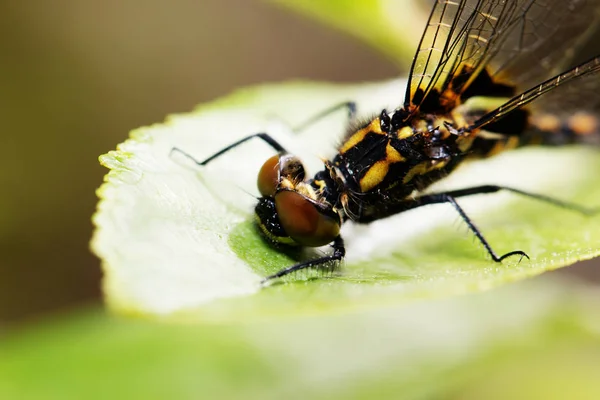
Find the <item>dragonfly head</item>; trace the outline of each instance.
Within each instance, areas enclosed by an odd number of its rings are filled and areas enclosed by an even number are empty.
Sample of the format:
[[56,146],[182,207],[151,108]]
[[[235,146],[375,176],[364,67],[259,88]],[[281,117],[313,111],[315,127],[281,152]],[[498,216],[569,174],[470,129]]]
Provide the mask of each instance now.
[[298,158],[289,154],[279,154],[268,159],[263,165],[258,175],[257,184],[261,197],[255,208],[255,212],[257,223],[262,233],[266,238],[274,243],[315,247],[325,245],[333,241],[339,234],[341,223],[341,216],[331,205],[321,199],[307,180],[304,167]]

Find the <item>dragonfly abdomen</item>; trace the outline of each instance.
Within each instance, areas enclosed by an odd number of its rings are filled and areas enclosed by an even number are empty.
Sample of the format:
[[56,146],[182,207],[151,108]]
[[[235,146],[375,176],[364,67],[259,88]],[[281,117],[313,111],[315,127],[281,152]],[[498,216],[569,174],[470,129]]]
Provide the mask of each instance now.
[[560,116],[549,114],[535,114],[530,117],[530,125],[523,138],[521,145],[533,145],[537,144],[554,146],[572,144],[588,144],[600,146],[600,121],[597,116],[591,113],[583,111],[579,111],[571,115]]

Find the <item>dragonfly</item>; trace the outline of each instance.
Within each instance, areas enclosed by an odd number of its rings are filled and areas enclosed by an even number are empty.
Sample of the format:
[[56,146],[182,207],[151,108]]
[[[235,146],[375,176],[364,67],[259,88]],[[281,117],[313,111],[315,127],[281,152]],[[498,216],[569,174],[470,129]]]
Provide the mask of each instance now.
[[172,148],[202,166],[252,139],[261,139],[277,153],[264,163],[258,174],[257,185],[260,196],[255,207],[256,224],[264,239],[276,247],[332,247],[327,254],[292,265],[264,278],[264,283],[307,268],[323,268],[344,259],[346,251],[340,227],[347,222],[368,223],[424,206],[443,203],[451,205],[484,248],[493,262],[499,263],[510,257],[530,258],[522,249],[498,254],[458,202],[461,197],[507,191],[588,215],[598,211],[552,197],[515,188],[490,184],[435,193],[425,192],[429,186],[447,176],[465,161],[494,155],[502,151],[528,145],[600,144],[600,121],[598,117],[600,98],[600,55],[569,69],[573,57],[592,37],[600,19],[600,0],[435,0],[410,69],[403,103],[391,111],[384,109],[374,118],[357,123],[355,103],[351,101],[331,107],[308,121],[305,126],[344,107],[354,124],[331,160],[324,160],[324,169],[309,177],[301,161],[266,132],[255,133],[239,140],[201,161],[178,148]]

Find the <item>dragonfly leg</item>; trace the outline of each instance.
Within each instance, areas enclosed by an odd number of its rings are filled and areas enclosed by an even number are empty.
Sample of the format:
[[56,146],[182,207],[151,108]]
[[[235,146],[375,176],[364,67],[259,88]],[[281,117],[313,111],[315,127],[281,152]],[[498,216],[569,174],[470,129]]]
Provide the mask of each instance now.
[[326,109],[319,113],[311,117],[302,123],[292,129],[294,132],[298,133],[308,128],[317,122],[342,109],[346,109],[348,117],[349,122],[355,119],[357,111],[357,107],[355,102],[349,101],[338,104]]
[[463,189],[448,191],[443,193],[455,198],[479,194],[494,193],[501,191],[506,191],[530,198],[537,200],[586,215],[593,215],[598,213],[600,209],[596,208],[587,208],[574,203],[564,201],[548,196],[521,190],[519,189],[504,186],[494,185],[484,185]]
[[474,187],[424,195],[408,200],[404,200],[394,204],[390,204],[383,208],[355,220],[355,222],[362,223],[368,223],[378,219],[386,218],[393,215],[416,208],[431,204],[450,203],[458,213],[478,239],[483,245],[494,261],[499,262],[508,257],[514,255],[529,258],[523,251],[515,251],[499,256],[494,252],[489,244],[480,231],[473,222],[455,200],[457,198],[481,194],[495,193],[501,191],[506,191],[537,200],[586,215],[594,215],[600,213],[600,208],[586,208],[574,203],[567,202],[548,196],[529,192],[514,188],[497,185],[484,185]]
[[276,140],[266,133],[259,133],[247,136],[231,144],[214,154],[202,161],[199,161],[189,154],[182,150],[174,146],[171,150],[171,154],[174,152],[178,152],[182,154],[186,157],[191,160],[195,163],[200,166],[204,166],[218,157],[238,146],[256,137],[264,141],[265,142],[276,151],[280,153],[285,153],[287,152],[284,147],[279,144]]
[[[245,137],[227,146],[204,160],[200,161],[188,153],[177,147],[173,147],[171,150],[171,154],[175,152],[180,153],[200,166],[204,166],[225,153],[254,138],[258,138],[262,140],[266,143],[278,153],[287,153],[286,149],[267,133],[257,133]],[[345,102],[334,106],[325,110],[309,119],[295,128],[294,127],[294,132],[299,132],[309,127],[313,124],[335,112],[341,109],[347,109],[349,120],[352,120],[356,114],[356,104],[353,102]]]
[[484,185],[469,188],[449,191],[442,193],[426,195],[416,198],[413,205],[409,208],[414,208],[429,204],[440,203],[450,203],[456,210],[478,239],[483,245],[494,261],[499,262],[508,257],[514,255],[520,255],[529,259],[527,254],[519,250],[507,253],[498,257],[482,234],[455,200],[455,198],[479,194],[494,193],[501,191],[507,191],[573,211],[586,215],[593,215],[598,213],[599,209],[594,209],[583,207],[577,204],[563,201],[549,196],[533,193],[510,187],[495,185]]
[[333,253],[330,255],[299,263],[281,270],[276,273],[266,277],[261,280],[261,284],[264,284],[274,279],[279,278],[294,272],[305,269],[318,267],[330,262],[341,261],[345,255],[345,248],[343,240],[341,236],[338,236],[331,245],[333,249]]
[[[409,208],[415,208],[426,205],[432,204],[447,203],[451,204],[484,247],[494,262],[500,262],[510,256],[517,255],[529,259],[529,256],[524,252],[520,250],[512,251],[502,255],[498,256],[481,232],[462,208],[458,204],[455,199],[456,196],[451,195],[452,191],[446,193],[432,194],[419,197],[414,200],[414,206]],[[468,193],[472,195],[476,193]]]

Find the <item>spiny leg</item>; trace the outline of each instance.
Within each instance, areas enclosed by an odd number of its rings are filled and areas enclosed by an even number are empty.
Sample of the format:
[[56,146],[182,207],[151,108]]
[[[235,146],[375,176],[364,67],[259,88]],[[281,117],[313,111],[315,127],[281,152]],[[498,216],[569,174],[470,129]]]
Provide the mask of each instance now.
[[577,204],[560,200],[549,196],[533,193],[510,187],[495,185],[484,185],[463,189],[448,191],[440,194],[446,194],[456,198],[479,194],[495,193],[502,190],[517,194],[570,210],[586,215],[593,215],[598,213],[600,209],[583,207]]
[[276,151],[280,153],[285,153],[287,152],[283,146],[282,146],[274,139],[267,133],[257,133],[243,138],[229,145],[206,159],[202,161],[198,161],[192,156],[186,152],[176,147],[171,148],[171,153],[178,152],[182,154],[191,160],[195,163],[200,166],[204,166],[210,162],[218,157],[251,139],[255,138],[259,138],[265,142]]
[[312,125],[330,115],[341,109],[346,109],[348,114],[348,121],[352,121],[356,116],[357,108],[355,102],[350,101],[338,104],[337,104],[311,117],[302,123],[292,129],[297,133],[302,131],[308,128]]
[[483,185],[474,187],[444,192],[425,195],[409,200],[404,200],[394,204],[389,204],[382,208],[365,216],[361,216],[354,222],[363,223],[367,223],[416,208],[431,204],[448,203],[452,204],[459,214],[483,245],[494,260],[498,262],[507,257],[513,255],[518,255],[529,258],[524,252],[520,251],[509,252],[500,257],[497,256],[479,230],[462,209],[456,202],[455,198],[481,194],[494,193],[503,190],[541,201],[586,215],[593,215],[600,212],[600,208],[590,209],[573,203],[567,202],[543,195],[529,192],[509,187],[496,185]]
[[[174,152],[179,152],[199,166],[204,166],[218,157],[251,139],[258,138],[265,142],[278,153],[287,153],[286,149],[267,133],[257,133],[245,137],[229,145],[202,161],[197,160],[193,156],[177,147],[173,147],[171,150],[171,154]],[[350,121],[356,116],[356,104],[353,102],[346,102],[344,103],[338,104],[310,118],[295,128],[294,127],[294,132],[299,132],[308,128],[313,124],[335,112],[341,109],[346,108],[348,112],[348,117]]]
[[495,193],[503,190],[548,203],[559,207],[578,212],[585,215],[592,215],[598,213],[599,209],[592,209],[544,195],[529,192],[514,188],[497,185],[484,185],[474,187],[449,191],[441,193],[426,195],[414,199],[411,203],[405,210],[418,207],[429,204],[440,203],[451,203],[471,230],[486,249],[494,261],[499,262],[508,257],[514,255],[519,255],[529,258],[526,253],[519,251],[510,252],[498,257],[482,234],[455,200],[455,198],[481,194]]
[[281,270],[276,273],[266,277],[260,281],[262,285],[274,279],[279,278],[294,272],[309,268],[317,267],[330,262],[341,261],[345,255],[345,249],[343,239],[339,235],[331,245],[335,251],[330,255],[311,260],[296,264]]
[[452,205],[473,233],[482,244],[488,253],[495,262],[500,262],[506,258],[515,255],[519,255],[528,259],[530,258],[526,253],[520,250],[511,251],[499,257],[492,248],[481,232],[472,221],[465,212],[458,204],[453,196],[450,194],[451,192],[443,193],[427,195],[422,196],[414,200],[417,204],[413,207],[409,208],[415,208],[429,204],[444,203],[448,203]]

